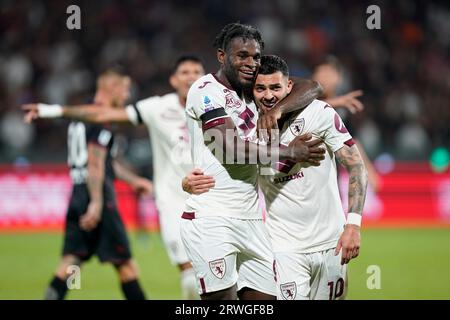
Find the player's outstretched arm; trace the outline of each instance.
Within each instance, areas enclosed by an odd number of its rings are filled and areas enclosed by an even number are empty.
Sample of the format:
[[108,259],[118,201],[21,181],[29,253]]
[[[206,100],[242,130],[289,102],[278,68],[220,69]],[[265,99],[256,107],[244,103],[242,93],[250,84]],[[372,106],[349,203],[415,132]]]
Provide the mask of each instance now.
[[123,108],[116,108],[105,106],[99,106],[94,104],[86,105],[69,106],[53,105],[39,103],[37,104],[26,104],[22,106],[22,109],[25,113],[24,120],[28,123],[39,118],[58,118],[62,117],[87,122],[97,123],[116,122],[131,122],[125,109]]
[[[210,146],[210,149],[221,162],[231,164],[235,163],[246,164],[268,164],[287,159],[296,162],[308,162],[312,165],[316,166],[320,165],[320,161],[324,159],[325,150],[319,147],[321,141],[317,139],[310,141],[312,137],[310,133],[297,137],[286,148],[280,148],[277,144],[265,145],[242,140],[237,133],[234,123],[229,117],[220,118],[220,122],[217,121],[217,117],[213,118],[208,121],[208,116],[203,123],[203,128],[205,143]],[[224,116],[226,111],[222,110],[215,113],[215,117],[221,112]],[[211,149],[211,144],[214,144]]]
[[287,114],[304,108],[310,104],[313,100],[318,98],[322,93],[322,89],[319,83],[315,81],[294,77],[290,77],[294,84],[294,85],[290,94],[265,114],[260,116],[258,120],[258,130],[265,130],[277,128],[277,120]]
[[88,163],[87,167],[88,171],[87,180],[87,184],[90,200],[86,213],[80,218],[80,227],[84,230],[88,231],[94,229],[100,221],[103,207],[103,187],[105,171],[105,160],[107,156],[107,149],[95,143],[88,143]]
[[338,242],[335,252],[336,256],[342,248],[341,264],[348,263],[352,258],[356,258],[359,254],[360,242],[360,231],[361,219],[365,200],[368,181],[368,175],[362,157],[355,143],[351,146],[345,145],[337,151],[335,153],[337,160],[345,167],[349,174],[348,205],[348,210],[347,221],[345,229]]
[[351,112],[353,114],[358,112],[363,111],[364,107],[363,103],[358,99],[357,98],[363,95],[363,91],[361,90],[356,90],[340,96],[325,99],[324,101],[334,108],[345,108]]
[[116,177],[117,178],[129,184],[138,195],[144,194],[145,195],[149,195],[153,193],[153,185],[151,181],[145,178],[139,176],[127,168],[122,164],[116,160],[114,160],[113,163],[114,172]]

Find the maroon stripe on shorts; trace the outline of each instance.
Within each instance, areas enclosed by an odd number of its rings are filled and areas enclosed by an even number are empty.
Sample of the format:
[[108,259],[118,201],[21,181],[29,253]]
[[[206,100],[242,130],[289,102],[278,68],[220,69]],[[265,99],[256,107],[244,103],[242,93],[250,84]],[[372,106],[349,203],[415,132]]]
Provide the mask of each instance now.
[[203,278],[200,278],[200,283],[202,291],[202,294],[205,294],[206,292],[206,288],[205,283]]
[[184,219],[192,220],[195,219],[195,212],[183,212],[182,216],[180,216]]

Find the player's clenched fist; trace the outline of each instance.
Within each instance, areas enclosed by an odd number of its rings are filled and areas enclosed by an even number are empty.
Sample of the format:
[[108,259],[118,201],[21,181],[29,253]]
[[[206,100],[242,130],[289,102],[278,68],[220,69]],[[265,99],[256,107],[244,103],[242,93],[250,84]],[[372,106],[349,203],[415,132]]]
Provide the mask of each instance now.
[[307,162],[314,166],[319,166],[321,161],[325,158],[325,149],[319,146],[322,144],[322,140],[319,139],[311,140],[312,136],[310,133],[307,133],[302,135],[295,138],[288,146],[289,150],[289,154],[291,159],[296,162]]

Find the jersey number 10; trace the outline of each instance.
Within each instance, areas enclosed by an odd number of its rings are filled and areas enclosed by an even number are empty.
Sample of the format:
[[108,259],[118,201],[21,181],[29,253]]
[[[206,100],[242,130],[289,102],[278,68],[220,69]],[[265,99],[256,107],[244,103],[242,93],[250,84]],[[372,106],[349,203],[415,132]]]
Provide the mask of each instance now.
[[68,162],[69,166],[82,167],[86,165],[88,158],[86,139],[86,129],[83,123],[78,122],[76,123],[70,123],[68,130]]

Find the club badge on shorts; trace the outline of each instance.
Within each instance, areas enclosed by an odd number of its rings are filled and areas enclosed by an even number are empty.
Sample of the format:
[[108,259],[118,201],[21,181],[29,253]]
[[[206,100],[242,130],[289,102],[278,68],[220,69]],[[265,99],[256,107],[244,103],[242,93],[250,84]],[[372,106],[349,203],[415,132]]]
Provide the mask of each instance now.
[[289,126],[290,129],[293,135],[298,136],[302,133],[305,123],[304,117],[300,119],[296,119],[291,122]]
[[215,260],[209,262],[209,266],[211,271],[217,278],[221,279],[224,277],[226,270],[226,266],[225,259],[223,258]]
[[294,300],[296,296],[297,291],[296,284],[295,282],[288,282],[290,283],[285,283],[280,285],[281,294],[285,300]]

